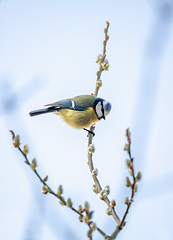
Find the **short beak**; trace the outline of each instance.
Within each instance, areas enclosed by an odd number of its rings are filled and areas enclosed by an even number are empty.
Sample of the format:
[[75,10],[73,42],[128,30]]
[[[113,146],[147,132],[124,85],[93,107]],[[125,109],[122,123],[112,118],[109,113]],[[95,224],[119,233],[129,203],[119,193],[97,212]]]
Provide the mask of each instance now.
[[105,116],[101,117],[105,120],[106,119]]

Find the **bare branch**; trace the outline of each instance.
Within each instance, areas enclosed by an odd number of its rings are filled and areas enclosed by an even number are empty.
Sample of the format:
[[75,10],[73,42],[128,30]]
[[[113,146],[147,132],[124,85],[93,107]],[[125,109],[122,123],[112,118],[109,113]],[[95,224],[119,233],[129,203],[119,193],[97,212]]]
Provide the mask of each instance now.
[[[106,28],[104,29],[105,37],[104,41],[103,42],[103,54],[98,56],[96,62],[97,63],[99,64],[99,69],[97,72],[97,77],[95,91],[94,96],[97,96],[99,90],[101,86],[100,81],[101,81],[100,79],[101,75],[104,70],[108,70],[109,65],[108,60],[105,59],[106,55],[106,48],[107,42],[109,38],[108,33],[109,23],[107,20],[106,24]],[[112,209],[112,214],[113,217],[117,223],[118,224],[120,224],[120,220],[116,212],[115,211],[114,207],[112,208],[111,207],[111,203],[108,197],[106,195],[105,197],[101,199],[104,200],[108,207]],[[88,163],[90,170],[91,174],[94,169],[94,167],[92,157],[93,154],[92,154],[88,152]],[[100,183],[97,177],[95,175],[93,178],[95,184],[97,188],[99,193],[102,191],[102,188]],[[88,133],[88,148],[93,141],[93,134]],[[95,128],[95,126],[91,126],[89,130],[93,132]]]

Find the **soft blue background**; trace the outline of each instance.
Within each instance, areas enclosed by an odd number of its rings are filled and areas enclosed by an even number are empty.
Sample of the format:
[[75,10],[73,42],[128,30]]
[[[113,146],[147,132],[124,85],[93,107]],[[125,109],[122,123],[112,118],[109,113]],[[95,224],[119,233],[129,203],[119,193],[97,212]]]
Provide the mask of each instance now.
[[[106,121],[99,122],[96,126],[94,165],[99,169],[99,178],[102,186],[110,185],[111,191],[110,198],[117,201],[117,212],[121,218],[125,210],[124,199],[131,191],[125,187],[125,178],[128,172],[125,166],[126,154],[123,150],[125,140],[125,130],[128,126],[132,132],[132,154],[134,158],[136,171],[141,170],[143,178],[128,217],[126,226],[117,239],[126,239],[131,240],[162,239],[171,240],[173,236],[172,222],[173,206],[173,159],[172,155],[173,143],[173,93],[173,2],[168,0],[116,0],[99,1],[11,0],[0,0],[0,7],[0,184],[0,240],[60,240],[65,239],[70,240],[87,239],[86,234],[88,227],[78,221],[77,215],[66,207],[62,207],[52,195],[42,195],[41,190],[42,186],[31,170],[23,163],[24,159],[13,146],[9,129],[20,135],[22,144],[28,143],[30,149],[29,160],[36,156],[39,166],[38,170],[42,176],[49,175],[49,184],[56,191],[59,184],[64,185],[64,194],[66,198],[70,196],[76,208],[88,200],[94,213],[93,219],[102,230],[110,235],[116,226],[114,220],[105,214],[107,206],[92,191],[93,183],[87,163],[87,138],[85,132],[76,130],[63,123],[60,118],[52,114],[38,117],[30,118],[28,114],[31,110],[39,108],[45,104],[61,99],[81,94],[89,94],[93,92],[95,87],[96,73],[98,66],[94,61],[97,55],[102,52],[103,31],[107,19],[110,23],[107,57],[110,63],[110,70],[102,74],[103,86],[99,92],[99,96],[103,97],[111,102],[113,106],[112,110]],[[94,239],[103,239],[98,233],[94,232]]]

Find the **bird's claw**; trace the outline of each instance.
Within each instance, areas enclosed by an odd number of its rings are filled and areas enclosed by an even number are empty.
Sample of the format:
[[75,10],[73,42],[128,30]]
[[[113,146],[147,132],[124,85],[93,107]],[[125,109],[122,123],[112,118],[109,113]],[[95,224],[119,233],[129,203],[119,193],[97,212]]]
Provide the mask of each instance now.
[[84,130],[88,132],[88,133],[93,135],[94,138],[95,134],[93,131],[92,131],[85,128],[83,128]]

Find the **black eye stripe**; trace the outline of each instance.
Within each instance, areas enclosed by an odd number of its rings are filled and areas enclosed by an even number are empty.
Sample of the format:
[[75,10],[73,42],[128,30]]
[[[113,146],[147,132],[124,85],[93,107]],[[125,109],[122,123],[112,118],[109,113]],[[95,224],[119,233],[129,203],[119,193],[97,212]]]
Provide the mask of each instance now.
[[102,107],[102,109],[101,109],[104,117],[104,112],[103,101],[101,103]]

